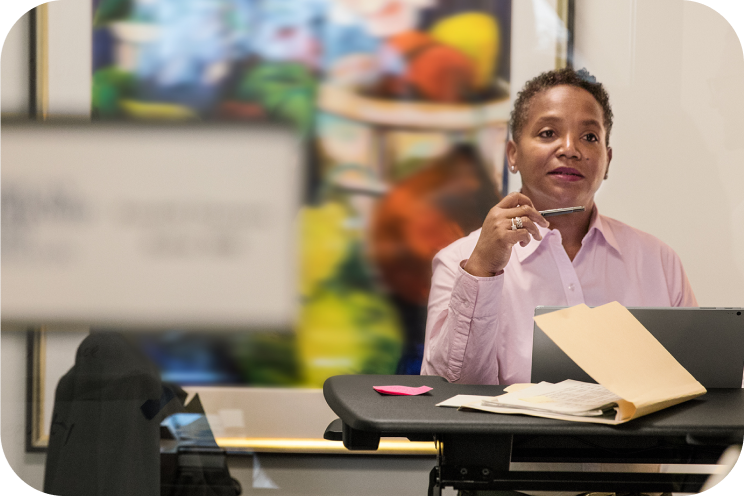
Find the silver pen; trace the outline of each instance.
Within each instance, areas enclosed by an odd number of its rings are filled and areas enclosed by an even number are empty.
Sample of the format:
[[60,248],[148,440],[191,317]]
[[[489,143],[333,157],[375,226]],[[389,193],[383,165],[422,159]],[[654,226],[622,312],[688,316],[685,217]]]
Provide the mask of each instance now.
[[581,212],[585,210],[585,206],[578,206],[576,207],[572,207],[553,209],[541,211],[538,212],[544,217],[548,217],[551,216],[560,215],[578,212]]

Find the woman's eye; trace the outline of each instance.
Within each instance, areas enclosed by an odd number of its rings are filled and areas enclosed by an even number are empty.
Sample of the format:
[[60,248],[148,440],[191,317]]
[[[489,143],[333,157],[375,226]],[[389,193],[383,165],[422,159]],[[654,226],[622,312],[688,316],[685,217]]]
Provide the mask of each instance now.
[[591,142],[595,142],[598,141],[598,138],[595,134],[591,133],[590,133],[586,135],[586,137],[587,141]]
[[551,130],[546,130],[539,133],[539,135],[540,137],[547,138],[553,137],[555,133]]

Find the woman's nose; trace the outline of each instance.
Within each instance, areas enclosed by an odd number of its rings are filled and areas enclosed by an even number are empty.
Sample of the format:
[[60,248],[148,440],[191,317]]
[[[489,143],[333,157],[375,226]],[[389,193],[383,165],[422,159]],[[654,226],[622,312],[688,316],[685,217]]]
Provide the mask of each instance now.
[[577,138],[570,134],[566,134],[562,140],[560,148],[558,151],[560,156],[564,156],[571,159],[581,159],[581,154],[579,149],[577,146]]

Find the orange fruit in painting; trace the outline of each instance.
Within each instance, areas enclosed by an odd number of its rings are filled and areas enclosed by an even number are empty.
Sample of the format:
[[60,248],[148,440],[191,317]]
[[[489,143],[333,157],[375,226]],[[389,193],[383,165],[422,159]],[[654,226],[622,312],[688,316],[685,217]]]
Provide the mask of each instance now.
[[466,101],[474,91],[475,71],[475,64],[466,55],[454,48],[441,44],[425,33],[414,31],[410,31],[394,37],[389,42],[407,61],[407,70],[403,79],[415,89],[426,100],[445,103],[456,103]]

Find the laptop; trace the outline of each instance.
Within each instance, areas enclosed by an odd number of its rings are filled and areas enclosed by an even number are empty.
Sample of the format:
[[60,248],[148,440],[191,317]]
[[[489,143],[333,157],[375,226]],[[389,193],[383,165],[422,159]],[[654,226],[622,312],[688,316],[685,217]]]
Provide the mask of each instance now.
[[[629,307],[628,309],[644,326],[672,355],[682,366],[706,388],[742,388],[744,363],[744,308],[673,308]],[[568,379],[588,382],[596,382],[567,356],[539,327],[534,325],[531,382],[536,383],[543,381],[556,383]],[[566,308],[540,306],[535,309],[535,316]]]

